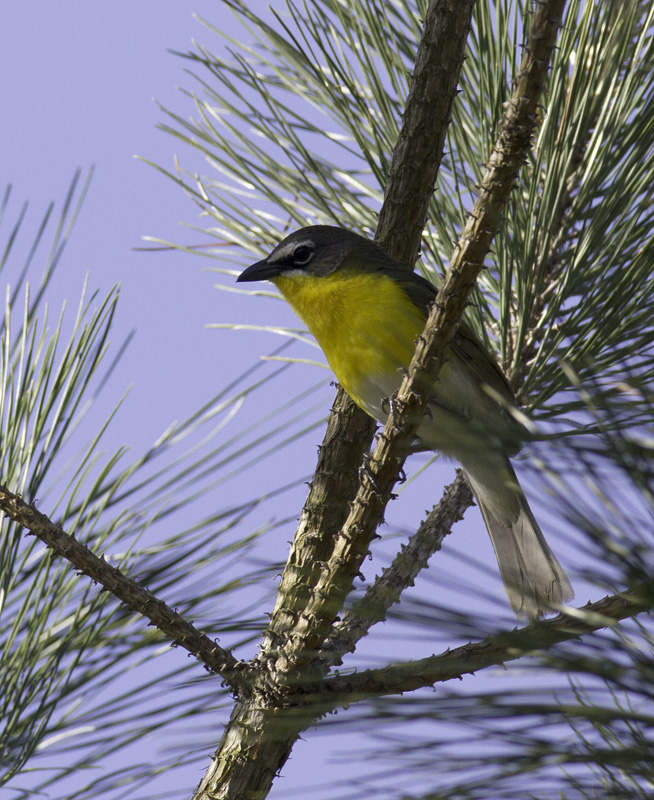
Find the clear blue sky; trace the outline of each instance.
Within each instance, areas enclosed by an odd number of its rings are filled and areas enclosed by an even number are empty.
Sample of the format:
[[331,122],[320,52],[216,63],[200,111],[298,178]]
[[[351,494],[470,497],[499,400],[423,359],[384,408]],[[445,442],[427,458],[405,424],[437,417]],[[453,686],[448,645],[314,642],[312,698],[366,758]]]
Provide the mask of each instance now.
[[[227,378],[275,344],[260,349],[261,339],[207,329],[207,323],[225,321],[259,322],[264,302],[214,291],[215,275],[203,270],[203,260],[180,253],[136,253],[143,234],[191,244],[199,241],[196,234],[179,227],[179,222],[196,223],[198,211],[176,185],[133,156],[139,155],[173,170],[176,152],[185,170],[205,169],[197,156],[155,126],[166,121],[155,100],[184,117],[193,114],[192,102],[175,87],[195,88],[193,80],[184,73],[185,63],[167,50],[187,51],[193,38],[219,46],[208,31],[190,15],[195,12],[218,25],[235,25],[220,3],[198,0],[192,3],[119,0],[106,4],[70,0],[64,3],[5,3],[0,30],[0,105],[3,117],[0,154],[2,183],[13,183],[13,213],[29,199],[28,229],[35,226],[51,200],[62,201],[75,170],[95,166],[95,175],[52,299],[56,308],[65,296],[75,305],[87,270],[91,275],[91,286],[105,292],[117,282],[123,286],[114,338],[117,343],[134,327],[137,338],[113,379],[107,402],[114,402],[132,382],[133,390],[110,435],[113,445],[129,444],[137,451],[151,443],[175,419],[181,419],[207,401]],[[324,738],[307,736],[309,742],[298,747],[272,797],[302,796],[303,787],[327,780],[329,756],[350,746],[342,739],[328,753]],[[462,558],[471,552],[494,567],[494,560],[480,520],[463,528],[457,547]],[[411,526],[437,497],[426,499],[415,493],[415,502],[394,512],[396,524]],[[207,756],[202,753],[184,785],[190,789],[201,776]],[[267,313],[280,324],[295,324],[289,312],[280,305]],[[310,471],[316,455],[313,444],[296,453]],[[439,592],[438,580],[431,571],[422,588]],[[436,649],[420,641],[413,656],[426,655]],[[440,488],[438,473],[421,482]],[[292,536],[291,529],[274,541],[276,547]],[[501,596],[499,577],[493,576],[493,592]],[[320,375],[301,373],[301,380],[316,380]],[[164,748],[167,740],[153,745]],[[326,405],[332,390],[325,392]]]

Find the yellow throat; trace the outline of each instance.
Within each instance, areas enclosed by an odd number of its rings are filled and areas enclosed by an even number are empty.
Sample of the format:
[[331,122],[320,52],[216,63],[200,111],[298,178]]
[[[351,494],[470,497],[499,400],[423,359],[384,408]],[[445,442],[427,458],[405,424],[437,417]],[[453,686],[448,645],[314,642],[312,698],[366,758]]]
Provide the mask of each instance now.
[[383,382],[394,381],[399,386],[403,370],[409,366],[415,346],[415,338],[424,329],[425,317],[396,282],[381,272],[371,273],[340,270],[326,277],[298,273],[276,277],[272,281],[315,337],[339,382],[357,404],[365,409],[372,399],[365,396],[371,381],[381,378]]

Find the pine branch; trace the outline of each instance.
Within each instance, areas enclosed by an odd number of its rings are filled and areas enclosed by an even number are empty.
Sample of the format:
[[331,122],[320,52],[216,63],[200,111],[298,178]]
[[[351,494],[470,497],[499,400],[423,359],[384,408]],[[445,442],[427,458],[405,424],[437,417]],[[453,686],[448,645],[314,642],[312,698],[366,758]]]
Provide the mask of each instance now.
[[248,696],[251,684],[246,666],[187,621],[160,599],[99,557],[30,504],[0,485],[0,510],[8,517],[37,537],[54,553],[67,560],[78,570],[102,586],[126,605],[146,618],[172,641],[173,646],[181,646],[202,663],[207,669],[220,675],[236,693]]
[[414,580],[422,569],[426,568],[432,555],[441,548],[443,539],[451,532],[454,523],[462,519],[466,509],[473,503],[473,497],[468,483],[462,471],[458,470],[456,480],[446,488],[440,501],[432,510],[396,556],[390,566],[382,572],[367,589],[363,597],[334,625],[324,650],[323,658],[331,667],[340,664],[345,653],[354,651],[357,642],[367,634],[373,625],[386,619],[386,613],[393,604],[398,603],[405,589],[414,585]]
[[357,407],[340,387],[334,401],[322,445],[319,449],[318,461],[278,590],[276,601],[261,649],[260,662],[276,653],[304,610],[312,587],[316,585],[321,569],[333,547],[333,532],[344,524],[349,508],[348,498],[354,497],[358,483],[358,467],[365,451],[369,448],[376,425],[374,421]]
[[323,703],[326,695],[338,695],[338,704],[348,704],[367,698],[395,694],[400,694],[462,677],[493,666],[498,666],[559,644],[613,625],[621,620],[633,617],[652,608],[651,604],[639,597],[646,597],[648,593],[631,592],[626,594],[609,596],[580,608],[562,612],[551,619],[538,621],[519,629],[492,635],[483,640],[445,651],[439,655],[378,669],[367,670],[352,675],[325,678],[318,686],[316,695]]
[[465,53],[465,47],[471,23],[474,0],[431,0],[415,62],[415,67],[403,117],[403,123],[393,153],[391,167],[378,222],[377,239],[390,256],[412,269],[417,259],[430,203],[444,151],[444,145]]
[[[546,261],[540,270],[539,294],[535,296],[528,324],[520,328],[519,333],[525,344],[519,348],[518,357],[511,376],[514,386],[518,389],[536,352],[542,313],[552,293],[556,290],[562,266],[562,247],[566,245],[565,232],[571,206],[574,200],[584,154],[592,131],[596,128],[598,116],[605,106],[600,97],[592,101],[591,112],[583,116],[584,128],[575,134],[571,156],[565,160],[564,187],[558,194],[552,217]],[[371,585],[365,595],[333,630],[327,648],[330,663],[336,663],[338,655],[353,649],[356,643],[369,629],[374,622],[383,619],[389,606],[398,601],[403,588],[412,585],[416,570],[426,563],[427,553],[422,551],[429,538],[418,545],[419,559],[414,565],[409,566],[412,543],[398,555],[390,573],[386,572]],[[621,30],[610,27],[613,47],[619,47]],[[447,494],[431,513],[447,513]],[[572,106],[569,87],[564,99],[568,98],[565,107],[569,114]],[[514,326],[511,353],[515,352],[518,327]],[[576,62],[576,69],[584,72],[588,67],[585,60]],[[628,50],[622,55],[622,59],[630,59],[632,53]],[[421,530],[416,533],[416,543],[421,542]],[[435,548],[441,546],[438,536],[433,544]],[[604,66],[603,73],[609,68]]]

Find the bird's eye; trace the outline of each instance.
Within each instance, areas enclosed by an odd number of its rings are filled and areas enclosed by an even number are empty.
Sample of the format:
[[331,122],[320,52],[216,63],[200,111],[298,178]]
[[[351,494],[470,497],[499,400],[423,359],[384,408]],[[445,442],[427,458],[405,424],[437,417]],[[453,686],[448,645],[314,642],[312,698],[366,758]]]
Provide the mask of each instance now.
[[302,266],[307,264],[310,260],[313,254],[313,248],[307,245],[299,245],[293,252],[293,261],[295,265]]

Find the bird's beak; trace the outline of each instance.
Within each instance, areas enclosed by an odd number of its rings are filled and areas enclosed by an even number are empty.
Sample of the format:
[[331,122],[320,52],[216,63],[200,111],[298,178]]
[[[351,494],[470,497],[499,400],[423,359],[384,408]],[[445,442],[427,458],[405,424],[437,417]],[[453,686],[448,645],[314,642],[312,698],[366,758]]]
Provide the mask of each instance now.
[[281,274],[282,268],[278,265],[271,264],[265,259],[248,267],[240,274],[236,280],[238,282],[248,282],[269,280]]

